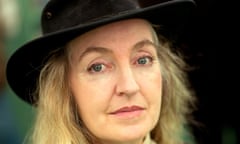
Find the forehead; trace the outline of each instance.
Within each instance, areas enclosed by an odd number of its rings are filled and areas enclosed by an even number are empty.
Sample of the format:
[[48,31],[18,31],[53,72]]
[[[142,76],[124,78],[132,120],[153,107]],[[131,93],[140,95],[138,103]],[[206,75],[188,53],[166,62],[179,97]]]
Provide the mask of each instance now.
[[91,48],[96,47],[101,47],[106,49],[114,54],[119,56],[122,55],[126,56],[130,54],[137,43],[148,40],[149,41],[153,43],[155,42],[153,34],[153,29],[150,23],[145,20],[141,19],[131,19],[129,20],[119,21],[102,26],[88,32],[76,38],[69,43],[68,42],[67,48],[68,54],[67,54],[70,59],[70,61],[79,61],[79,59],[82,59],[83,54]]

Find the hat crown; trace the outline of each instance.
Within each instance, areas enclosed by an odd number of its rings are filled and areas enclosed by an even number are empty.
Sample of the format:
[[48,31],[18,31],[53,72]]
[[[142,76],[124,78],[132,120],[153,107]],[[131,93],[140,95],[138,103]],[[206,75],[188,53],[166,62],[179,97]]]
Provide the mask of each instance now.
[[63,0],[50,0],[43,10],[41,22],[42,22],[42,30],[44,34],[53,32],[68,28],[82,24],[84,24],[101,18],[106,17],[113,15],[117,15],[118,13],[125,12],[131,10],[137,9],[138,5],[135,1],[136,0],[69,0],[71,1]]
[[45,34],[57,31],[75,26],[98,20],[104,17],[109,17],[133,10],[134,10],[152,5],[159,3],[165,2],[171,0],[69,0],[71,1],[63,0],[50,0],[45,7],[42,13],[42,20],[41,18],[42,25],[42,30],[43,34]]

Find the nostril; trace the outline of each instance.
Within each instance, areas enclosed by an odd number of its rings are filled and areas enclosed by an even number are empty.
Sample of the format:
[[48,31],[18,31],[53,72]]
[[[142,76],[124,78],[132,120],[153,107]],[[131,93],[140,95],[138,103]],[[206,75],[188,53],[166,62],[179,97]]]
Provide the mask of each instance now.
[[118,96],[124,96],[125,95],[124,92],[120,92],[119,91]]

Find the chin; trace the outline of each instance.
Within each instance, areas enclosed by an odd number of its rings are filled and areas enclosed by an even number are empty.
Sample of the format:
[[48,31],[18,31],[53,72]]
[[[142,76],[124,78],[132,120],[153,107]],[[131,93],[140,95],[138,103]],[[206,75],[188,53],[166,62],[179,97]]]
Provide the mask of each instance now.
[[120,142],[121,140],[128,141],[136,141],[136,140],[138,141],[144,139],[145,136],[149,134],[151,129],[150,128],[146,128],[147,127],[143,128],[132,128],[130,129],[126,128],[126,129],[122,131],[117,134],[116,135],[116,140],[117,138]]

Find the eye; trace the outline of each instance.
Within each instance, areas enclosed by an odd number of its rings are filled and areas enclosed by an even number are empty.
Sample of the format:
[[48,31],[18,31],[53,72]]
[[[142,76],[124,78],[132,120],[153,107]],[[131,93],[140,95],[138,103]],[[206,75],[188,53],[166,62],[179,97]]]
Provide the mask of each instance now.
[[90,72],[95,73],[103,71],[105,71],[103,70],[107,67],[103,64],[99,63],[95,64],[92,64],[87,70]]
[[150,65],[152,63],[153,59],[153,58],[149,56],[145,56],[143,57],[139,57],[141,58],[137,59],[137,64],[140,65]]

